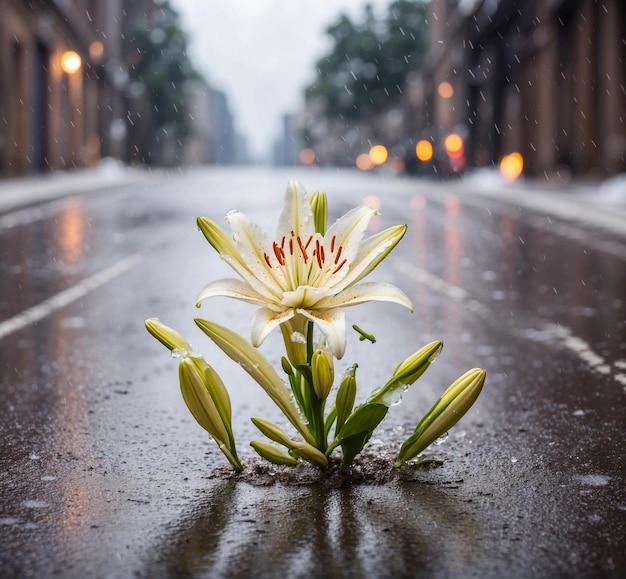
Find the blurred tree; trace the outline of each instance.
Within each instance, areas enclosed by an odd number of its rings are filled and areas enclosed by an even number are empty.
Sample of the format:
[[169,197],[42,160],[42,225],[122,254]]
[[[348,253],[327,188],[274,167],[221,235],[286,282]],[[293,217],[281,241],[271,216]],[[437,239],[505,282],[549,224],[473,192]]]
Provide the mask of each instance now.
[[131,134],[135,134],[137,138],[131,139],[134,152],[143,163],[173,162],[164,158],[164,148],[171,150],[189,132],[187,108],[188,81],[198,78],[187,52],[188,39],[180,24],[178,13],[171,7],[168,0],[161,0],[155,9],[136,18],[131,24],[127,59],[129,78],[129,86]]
[[306,90],[307,98],[318,98],[324,115],[331,118],[341,117],[353,119],[363,119],[376,112],[396,105],[400,99],[406,75],[419,67],[427,46],[426,6],[422,1],[396,0],[389,5],[386,16],[380,19],[375,16],[371,5],[365,5],[362,21],[354,23],[346,14],[341,14],[337,22],[329,27],[326,32],[333,39],[332,51],[318,61],[316,79]]

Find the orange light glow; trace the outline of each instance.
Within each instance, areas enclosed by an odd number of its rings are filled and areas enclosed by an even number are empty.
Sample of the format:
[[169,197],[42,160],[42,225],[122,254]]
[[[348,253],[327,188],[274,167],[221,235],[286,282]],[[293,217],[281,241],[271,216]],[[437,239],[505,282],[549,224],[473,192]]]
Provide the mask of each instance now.
[[61,67],[64,72],[68,74],[73,74],[79,71],[82,64],[82,60],[79,54],[74,51],[65,51],[61,57]]
[[369,155],[371,162],[375,165],[381,165],[387,160],[388,156],[388,152],[386,148],[382,145],[374,145],[370,150]]
[[523,169],[523,156],[518,152],[514,152],[503,157],[502,157],[499,163],[499,169],[504,178],[511,181],[515,180],[521,176]]
[[463,156],[464,152],[463,140],[459,135],[452,133],[446,137],[444,142],[445,148],[449,156],[453,158],[457,158]]
[[371,159],[369,154],[365,153],[361,153],[363,154],[358,155],[355,161],[356,167],[361,170],[365,171],[369,170],[373,167],[373,163]]
[[303,164],[310,165],[315,161],[316,157],[314,150],[309,148],[306,148],[301,151],[299,156],[300,160]]
[[438,93],[442,98],[447,99],[452,97],[454,93],[454,90],[452,86],[449,82],[445,81],[438,84]]
[[426,162],[431,160],[433,156],[433,148],[431,143],[427,140],[422,139],[416,145],[415,149],[416,157],[421,161]]
[[92,60],[96,62],[100,62],[104,53],[104,46],[102,42],[98,40],[92,42],[89,46],[89,55]]

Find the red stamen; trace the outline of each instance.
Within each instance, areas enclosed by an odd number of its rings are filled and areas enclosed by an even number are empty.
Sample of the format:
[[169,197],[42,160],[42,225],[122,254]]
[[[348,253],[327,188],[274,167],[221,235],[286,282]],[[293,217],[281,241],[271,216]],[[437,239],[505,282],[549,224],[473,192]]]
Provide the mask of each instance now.
[[272,268],[269,257],[267,253],[264,253],[264,258],[269,268]]
[[334,249],[336,238],[335,234],[331,239],[331,243],[330,248],[331,253],[334,253]]
[[309,249],[308,248],[313,238],[313,236],[309,236],[309,237],[304,247],[305,249]]
[[289,249],[290,255],[293,255],[293,239],[290,239],[289,242]]
[[308,257],[306,250],[302,243],[300,236],[298,236],[297,239],[298,244],[302,254],[305,264],[307,263]]
[[334,263],[337,264],[340,258],[340,254],[341,256],[343,246],[339,246]]
[[333,270],[332,274],[334,274],[338,272],[343,266],[347,261],[347,259],[345,259]]
[[322,246],[320,245],[319,240],[316,240],[316,247],[313,253],[314,253],[315,256],[317,260],[318,266],[321,269],[323,265],[323,258],[322,254],[321,249]]
[[275,242],[273,242],[273,246],[274,252],[278,261],[281,266],[285,266],[285,253],[283,249]]
[[281,242],[281,246],[280,244],[281,249],[284,249],[286,238],[287,237],[283,236]]

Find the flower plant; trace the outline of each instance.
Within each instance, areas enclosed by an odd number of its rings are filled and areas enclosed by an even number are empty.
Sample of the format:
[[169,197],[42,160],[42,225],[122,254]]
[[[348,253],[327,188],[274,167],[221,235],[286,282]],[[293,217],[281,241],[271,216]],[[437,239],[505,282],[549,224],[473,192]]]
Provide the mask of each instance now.
[[[344,308],[371,301],[392,302],[414,311],[410,299],[397,287],[387,283],[363,281],[394,248],[406,232],[406,225],[393,226],[365,239],[368,224],[377,211],[367,205],[357,206],[327,228],[327,196],[318,190],[309,197],[300,183],[293,181],[288,184],[276,236],[273,240],[242,212],[234,211],[225,216],[233,234],[229,234],[208,217],[199,217],[197,223],[205,238],[239,277],[211,281],[198,293],[196,305],[211,297],[226,296],[258,306],[252,322],[250,341],[220,324],[196,317],[196,325],[229,357],[240,365],[269,396],[291,425],[292,434],[262,417],[251,417],[253,424],[267,440],[253,440],[250,444],[260,456],[275,464],[296,465],[303,460],[324,470],[340,458],[341,465],[350,465],[364,447],[393,404],[426,370],[444,348],[440,340],[425,345],[398,365],[387,382],[372,391],[363,404],[355,406],[357,391],[357,364],[350,365],[341,377],[335,378],[335,361],[344,358],[347,333]],[[233,434],[231,402],[228,391],[218,374],[179,332],[152,318],[145,321],[146,329],[179,359],[179,379],[182,396],[193,417],[209,433],[236,471],[243,470]],[[455,380],[418,423],[412,435],[401,446],[393,466],[412,460],[459,421],[479,396],[487,373],[476,367]],[[258,348],[275,328],[281,329],[286,355],[281,358],[281,375]],[[353,325],[361,340],[377,341],[371,334]]]

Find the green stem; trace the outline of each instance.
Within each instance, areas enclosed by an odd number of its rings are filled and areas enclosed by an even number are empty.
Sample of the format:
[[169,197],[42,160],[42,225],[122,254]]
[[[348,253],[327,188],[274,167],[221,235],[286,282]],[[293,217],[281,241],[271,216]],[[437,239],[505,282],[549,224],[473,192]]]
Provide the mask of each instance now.
[[[316,441],[316,447],[323,453],[325,453],[327,446],[327,442],[325,429],[324,408],[324,401],[320,401],[317,397],[314,391],[312,391],[311,401],[314,434]],[[313,390],[312,385],[311,386],[311,390]]]
[[307,328],[307,334],[306,338],[307,342],[307,363],[310,368],[312,359],[313,351],[313,344],[314,324],[312,321],[308,321]]
[[[307,381],[310,402],[311,416],[310,418],[311,422],[312,433],[316,441],[316,446],[320,451],[324,453],[327,447],[327,442],[325,430],[324,408],[325,402],[318,399],[312,384]],[[314,324],[311,320],[307,325],[307,332],[306,336],[307,342],[307,363],[310,369],[314,348],[313,344]]]

